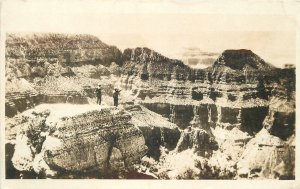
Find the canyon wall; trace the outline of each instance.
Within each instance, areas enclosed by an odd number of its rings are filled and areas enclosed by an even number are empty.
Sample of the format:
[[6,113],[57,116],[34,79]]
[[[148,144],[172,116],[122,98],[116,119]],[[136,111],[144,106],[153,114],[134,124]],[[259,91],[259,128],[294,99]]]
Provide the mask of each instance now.
[[[45,163],[52,170],[76,171],[96,167],[100,169],[117,166],[116,170],[130,167],[145,155],[158,161],[166,162],[168,158],[164,151],[177,154],[189,153],[190,149],[198,155],[194,160],[199,162],[195,169],[217,166],[222,173],[215,175],[209,171],[210,177],[198,173],[199,178],[271,178],[290,179],[294,178],[295,98],[295,69],[279,69],[266,62],[252,51],[244,49],[234,50],[225,50],[216,60],[213,65],[204,69],[194,69],[186,65],[182,61],[170,59],[148,48],[125,49],[123,53],[115,47],[107,45],[94,36],[53,34],[26,35],[8,34],[6,44],[6,120],[17,119],[19,113],[43,103],[57,103],[92,104],[95,97],[94,90],[98,83],[103,84],[104,106],[110,106],[113,87],[122,89],[120,100],[122,112],[115,114],[112,110],[97,111],[56,121],[63,126],[47,136],[51,142],[58,145],[54,148],[43,138],[41,144],[35,141],[33,145],[41,145],[48,144],[50,149],[38,147],[44,154],[36,156],[40,159],[29,156],[27,162],[37,161]],[[33,136],[20,135],[17,139],[22,143],[31,140]],[[136,143],[139,148],[127,150]],[[162,179],[161,173],[155,172],[156,176]],[[84,122],[86,115],[91,122]],[[6,128],[13,128],[11,124],[7,124]],[[16,136],[8,131],[9,136]],[[104,155],[97,152],[104,151]],[[269,158],[266,154],[272,154]],[[98,114],[102,117],[93,116]],[[148,151],[144,150],[147,145]],[[109,141],[114,141],[112,145]]]
[[[135,91],[137,101],[153,111],[163,116],[183,130],[177,149],[180,151],[192,148],[198,153],[204,152],[202,157],[212,149],[217,153],[222,152],[223,156],[236,162],[238,166],[235,177],[294,179],[294,172],[295,152],[294,148],[295,122],[295,69],[278,69],[267,63],[249,50],[229,50],[221,54],[212,67],[205,70],[194,70],[190,76],[180,78],[180,74],[162,69],[161,74],[167,73],[172,75],[165,77],[156,77],[160,73],[150,74],[148,78],[138,75],[128,77],[124,76],[120,83],[124,88]],[[212,137],[204,145],[196,139],[201,133],[207,133],[207,138]],[[134,58],[135,54],[132,50],[131,61],[136,61],[137,65],[144,62],[139,59]],[[219,149],[213,147],[209,141],[215,141],[219,144]],[[150,59],[150,67],[159,59]],[[197,144],[201,144],[202,149],[197,149]],[[211,153],[211,162],[215,158]],[[139,55],[139,57],[147,57],[147,55]],[[201,137],[205,141],[205,134]],[[201,131],[204,127],[206,130]]]

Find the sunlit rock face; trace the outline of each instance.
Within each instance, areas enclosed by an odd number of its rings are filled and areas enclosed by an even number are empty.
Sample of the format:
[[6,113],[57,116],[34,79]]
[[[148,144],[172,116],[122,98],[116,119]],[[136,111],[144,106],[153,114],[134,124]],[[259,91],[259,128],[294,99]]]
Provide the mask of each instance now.
[[129,167],[134,163],[139,161],[139,160],[144,154],[146,149],[144,145],[145,143],[141,132],[132,125],[128,123],[131,117],[119,114],[113,115],[108,111],[103,111],[99,112],[94,112],[82,115],[72,119],[67,119],[61,123],[63,125],[58,128],[58,138],[65,143],[58,149],[46,152],[46,162],[53,166],[57,166],[69,170],[81,170],[98,165],[99,169],[104,169],[114,165],[109,164],[110,157],[113,150],[117,151],[117,149],[121,152],[120,159],[123,159],[125,165]]
[[295,161],[295,114],[294,103],[286,99],[278,98],[279,97],[271,99],[268,113],[263,123],[263,127],[255,137],[248,142],[242,155],[238,162],[238,171],[240,177],[260,177],[269,178],[290,179],[294,179],[295,175],[294,169]]
[[[84,112],[80,112],[76,115],[71,115],[63,117],[55,117],[55,112],[49,111],[43,111],[29,116],[33,117],[28,119],[27,127],[23,127],[23,131],[17,137],[14,155],[12,159],[15,168],[21,171],[28,171],[38,167],[34,162],[41,162],[47,166],[40,170],[57,171],[78,172],[92,169],[104,172],[107,170],[113,171],[128,170],[132,169],[133,164],[138,163],[142,157],[146,154],[147,148],[145,145],[145,140],[141,131],[134,126],[130,121],[131,117],[124,112],[109,109],[97,110],[93,110],[85,105],[81,105],[88,109]],[[35,161],[35,158],[41,156],[40,161]],[[22,152],[28,148],[28,155]],[[70,105],[64,108],[71,108]],[[53,109],[55,109],[55,105],[52,105]],[[23,149],[22,145],[26,145]]]
[[268,178],[272,179],[276,178],[283,179],[294,179],[295,173],[294,171],[295,167],[295,146],[290,142],[295,139],[292,138],[286,141],[280,139],[280,138],[270,134],[266,129],[262,129],[255,137],[248,142],[242,155],[238,161],[237,166],[238,177],[245,178]]

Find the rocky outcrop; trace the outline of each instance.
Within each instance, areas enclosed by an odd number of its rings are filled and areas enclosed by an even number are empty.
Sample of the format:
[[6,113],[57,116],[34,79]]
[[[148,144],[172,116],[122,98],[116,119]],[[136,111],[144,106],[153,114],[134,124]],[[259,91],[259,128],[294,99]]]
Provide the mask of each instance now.
[[200,117],[199,113],[202,113],[200,108],[197,107],[199,106],[194,106],[193,109],[193,113],[194,117],[193,117],[192,121],[189,122],[189,126],[181,133],[181,137],[177,144],[176,151],[180,152],[189,149],[193,149],[195,153],[199,155],[200,156],[208,158],[212,155],[213,151],[218,149],[218,145],[213,134],[211,129],[208,123],[208,120],[203,121]]
[[264,127],[269,133],[282,139],[285,140],[295,133],[295,105],[294,101],[288,101],[287,99],[273,98],[270,101],[269,111],[267,116],[264,121]]
[[280,71],[270,64],[266,62],[261,58],[250,50],[244,49],[240,49],[238,50],[225,50],[218,58],[214,63],[211,70],[212,71],[211,75],[211,79],[216,82],[221,81],[233,82],[246,83],[255,83],[262,79],[273,82],[277,80],[278,72]]
[[12,117],[19,113],[43,103],[66,103],[83,104],[87,104],[88,102],[87,98],[81,94],[75,91],[71,92],[70,90],[68,93],[56,94],[48,94],[28,93],[6,93],[5,111],[5,115],[8,117]]
[[290,179],[294,179],[295,173],[294,174],[295,156],[295,114],[294,103],[286,99],[272,98],[270,101],[269,111],[263,123],[263,127],[255,137],[248,142],[242,155],[238,162],[238,175],[241,177],[258,177],[269,178]]
[[272,179],[276,178],[283,179],[294,179],[295,173],[294,171],[295,167],[295,146],[288,143],[275,136],[271,135],[266,129],[262,129],[253,139],[248,142],[242,155],[237,164],[237,171],[239,177],[248,178],[268,178]]
[[238,50],[225,50],[217,60],[215,61],[214,66],[217,67],[222,66],[222,65],[230,68],[234,70],[240,70],[247,69],[245,68],[260,70],[260,71],[265,70],[274,69],[273,65],[268,64],[262,59],[257,55],[250,50],[244,49],[240,49]]
[[25,93],[19,94],[21,93],[8,93],[6,94],[5,111],[5,115],[9,117],[11,117],[15,116],[18,112],[22,112],[27,109],[34,107],[34,106],[39,104],[41,100],[41,96],[37,95],[39,94],[31,93],[27,94]]
[[[58,146],[57,146],[55,150],[45,151],[45,160],[50,166],[59,167],[71,171],[78,171],[97,166],[101,171],[117,165],[110,164],[109,161],[115,162],[116,157],[125,164],[126,168],[130,168],[134,163],[138,162],[141,157],[144,156],[146,149],[144,145],[144,139],[141,132],[132,125],[129,124],[130,117],[125,115],[120,115],[111,116],[109,112],[102,111],[100,112],[94,112],[76,117],[79,121],[67,119],[62,123],[63,127],[58,128],[58,139],[65,142]],[[84,121],[84,127],[80,121],[80,120]],[[89,120],[87,125],[86,121],[88,116]],[[81,127],[85,129],[77,129]],[[112,155],[114,159],[110,159]]]
[[[47,114],[56,114],[53,112],[46,113],[44,112],[38,113],[29,120],[27,127],[23,127],[23,132],[17,136],[14,155],[12,161],[15,168],[21,171],[25,171],[34,170],[39,173],[54,175],[56,171],[63,172],[81,172],[89,170],[98,170],[100,174],[106,171],[116,172],[129,170],[145,155],[146,151],[145,140],[140,130],[135,127],[130,122],[131,117],[127,114],[121,111],[116,111],[107,109],[95,110],[81,114],[59,118],[47,117]],[[28,149],[26,155],[21,151],[25,149]]]
[[128,75],[137,75],[143,80],[150,80],[154,79],[165,80],[170,80],[173,78],[180,80],[185,80],[189,79],[190,75],[191,69],[182,62],[178,60],[173,60],[166,57],[150,49],[146,48],[137,48],[133,49],[125,49],[122,56],[123,65],[122,73]]
[[213,151],[218,149],[218,145],[213,136],[209,134],[206,130],[202,129],[189,127],[189,128],[184,130],[178,143],[177,147],[177,151],[180,152],[190,148],[194,149],[194,152],[201,156],[209,158],[212,155]]
[[176,146],[180,136],[180,132],[177,125],[168,121],[167,119],[156,113],[151,111],[144,107],[139,105],[135,105],[133,106],[129,106],[125,108],[132,116],[132,123],[141,130],[145,139],[145,142],[148,148],[147,155],[154,158],[158,160],[161,154],[160,149],[161,145],[165,147],[169,150],[173,150]]

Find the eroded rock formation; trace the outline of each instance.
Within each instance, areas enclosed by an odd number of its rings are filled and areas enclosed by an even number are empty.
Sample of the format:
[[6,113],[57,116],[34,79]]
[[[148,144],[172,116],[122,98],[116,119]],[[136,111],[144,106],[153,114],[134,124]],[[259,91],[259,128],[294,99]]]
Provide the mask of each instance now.
[[[109,173],[112,178],[120,177],[122,171],[131,169],[151,175],[155,178],[168,179],[184,179],[188,178],[205,179],[220,178],[224,179],[243,178],[269,178],[294,179],[295,145],[295,70],[275,68],[250,50],[225,50],[212,65],[204,69],[193,69],[179,61],[170,59],[148,48],[125,49],[122,54],[117,48],[105,44],[95,37],[87,35],[72,35],[51,34],[47,35],[8,35],[6,43],[6,114],[7,118],[6,131],[7,142],[16,143],[13,159],[14,167],[21,171],[30,170],[48,175],[54,175],[70,172],[80,172],[95,169]],[[103,89],[103,104],[107,109],[80,112],[76,115],[68,115],[50,122],[53,111],[48,115],[44,113],[22,117],[19,113],[43,103],[54,103],[93,104],[94,89],[101,82]],[[110,107],[113,87],[121,88],[120,107],[116,110]],[[20,127],[24,132],[16,135]],[[25,154],[20,153],[21,148]]]
[[[16,169],[23,171],[28,171],[33,169],[38,173],[45,171],[44,173],[52,171],[64,171],[75,172],[87,170],[99,170],[100,172],[111,171],[124,171],[132,169],[133,164],[137,163],[146,154],[147,148],[145,145],[145,140],[140,130],[130,123],[131,117],[124,112],[107,109],[95,110],[72,116],[56,118],[56,121],[47,120],[48,115],[55,112],[46,112],[34,113],[33,118],[28,118],[27,128],[23,127],[23,131],[17,137],[14,155],[12,161]],[[27,153],[24,154],[24,149]]]

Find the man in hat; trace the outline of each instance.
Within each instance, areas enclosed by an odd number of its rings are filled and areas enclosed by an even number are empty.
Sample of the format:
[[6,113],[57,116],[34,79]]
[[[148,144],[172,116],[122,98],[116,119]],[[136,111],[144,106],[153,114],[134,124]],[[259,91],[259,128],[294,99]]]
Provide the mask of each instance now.
[[97,100],[97,104],[101,105],[101,100],[102,96],[101,85],[99,84],[95,91]]
[[115,106],[117,107],[118,105],[118,101],[119,95],[121,90],[118,90],[116,87],[113,93],[114,105]]

